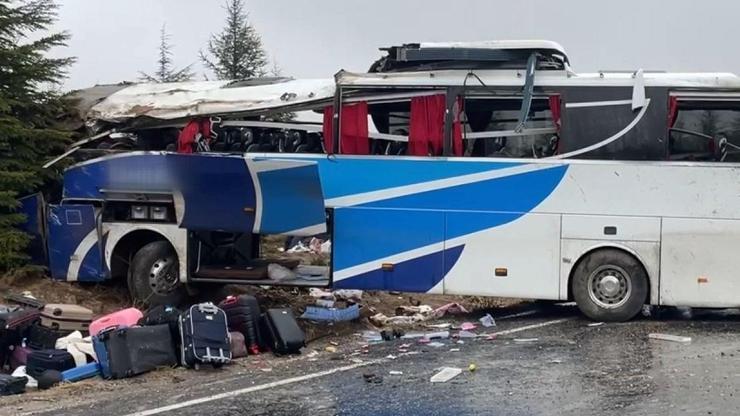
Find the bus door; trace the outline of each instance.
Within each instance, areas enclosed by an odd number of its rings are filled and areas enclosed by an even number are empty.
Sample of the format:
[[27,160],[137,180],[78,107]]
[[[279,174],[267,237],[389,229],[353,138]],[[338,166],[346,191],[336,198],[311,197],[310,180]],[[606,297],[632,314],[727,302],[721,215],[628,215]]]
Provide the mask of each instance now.
[[47,217],[49,264],[52,278],[60,280],[77,281],[99,281],[106,278],[106,270],[103,263],[103,259],[98,230],[96,210],[93,205],[72,204],[68,205],[53,205],[49,206]]

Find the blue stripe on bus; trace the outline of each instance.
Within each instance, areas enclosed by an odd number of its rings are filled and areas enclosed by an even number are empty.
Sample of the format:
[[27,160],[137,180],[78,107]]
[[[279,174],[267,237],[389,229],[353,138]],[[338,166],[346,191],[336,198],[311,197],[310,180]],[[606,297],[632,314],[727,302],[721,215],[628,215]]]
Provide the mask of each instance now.
[[[566,165],[499,178],[373,202],[357,207],[335,209],[335,243],[334,270],[340,270],[416,249],[436,243],[505,224],[515,220],[529,212],[547,198],[557,186],[567,170]],[[489,212],[493,215],[464,217],[446,225],[445,211],[460,211]]]
[[451,248],[421,256],[394,264],[393,271],[385,271],[379,268],[334,282],[334,288],[347,288],[369,290],[391,290],[415,292],[426,292],[430,290],[440,282],[458,260],[463,250],[464,244]]
[[106,279],[106,274],[99,245],[96,242],[89,250],[84,257],[81,263],[77,278],[78,281],[101,281]]
[[409,159],[394,159],[382,157],[374,158],[357,158],[339,157],[333,158],[321,157],[314,160],[318,163],[325,199],[327,199],[409,185],[506,168],[517,166],[522,163],[508,162],[448,162],[431,158],[427,160]]

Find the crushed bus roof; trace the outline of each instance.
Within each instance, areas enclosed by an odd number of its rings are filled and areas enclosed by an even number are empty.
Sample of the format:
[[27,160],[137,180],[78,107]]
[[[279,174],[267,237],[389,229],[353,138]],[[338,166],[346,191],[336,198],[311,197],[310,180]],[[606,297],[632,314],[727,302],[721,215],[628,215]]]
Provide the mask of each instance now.
[[213,81],[135,84],[117,91],[92,107],[87,115],[88,119],[119,123],[136,118],[145,117],[163,120],[172,120],[191,117],[242,113],[280,108],[299,107],[304,104],[332,100],[335,90],[335,82],[331,79],[274,79],[266,82],[248,81]]

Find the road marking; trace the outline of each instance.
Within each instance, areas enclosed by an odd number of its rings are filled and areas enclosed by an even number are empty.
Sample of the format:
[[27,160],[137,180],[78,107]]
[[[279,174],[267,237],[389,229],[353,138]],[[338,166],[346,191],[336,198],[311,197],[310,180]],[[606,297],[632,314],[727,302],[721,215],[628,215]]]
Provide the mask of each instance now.
[[556,320],[548,321],[541,323],[529,325],[493,333],[489,335],[496,335],[498,336],[503,335],[507,335],[524,331],[532,329],[535,329],[551,325],[559,324],[567,321],[575,319],[575,317],[571,317],[569,318],[565,318]]
[[295,383],[325,376],[387,361],[387,359],[383,358],[345,366],[306,375],[290,378],[268,383],[200,398],[162,407],[133,413],[125,416],[149,416],[213,401],[232,397],[253,392]]
[[[319,372],[290,378],[222,393],[165,406],[148,410],[128,414],[125,416],[151,416],[183,408],[223,399],[281,386],[318,378],[337,373],[344,372],[358,368],[390,361],[386,357],[359,363],[335,368]],[[505,335],[562,323],[574,319],[574,317],[570,317],[536,324],[529,325],[493,333],[495,335]]]

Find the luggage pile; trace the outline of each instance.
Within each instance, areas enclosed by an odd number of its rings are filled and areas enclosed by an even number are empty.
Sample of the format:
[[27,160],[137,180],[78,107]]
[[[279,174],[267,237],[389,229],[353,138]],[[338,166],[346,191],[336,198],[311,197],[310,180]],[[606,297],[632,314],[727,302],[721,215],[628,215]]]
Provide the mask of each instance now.
[[44,304],[32,298],[13,297],[18,306],[0,305],[0,363],[5,374],[0,374],[0,396],[21,393],[28,387],[48,388],[62,382],[73,382],[97,376],[107,379],[118,379],[136,376],[158,368],[181,366],[197,369],[205,365],[219,368],[233,359],[270,351],[277,355],[297,354],[305,344],[305,337],[290,309],[267,309],[263,314],[255,297],[246,295],[229,296],[218,304],[200,303],[183,310],[168,306],[155,306],[143,313],[135,308],[124,309],[93,319],[92,311],[81,306],[68,304]]

